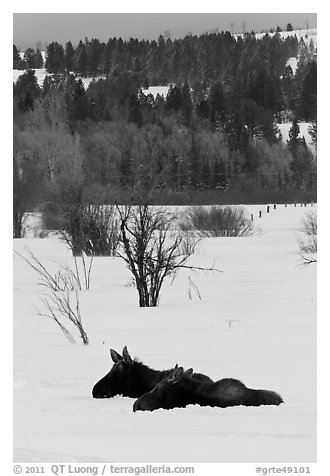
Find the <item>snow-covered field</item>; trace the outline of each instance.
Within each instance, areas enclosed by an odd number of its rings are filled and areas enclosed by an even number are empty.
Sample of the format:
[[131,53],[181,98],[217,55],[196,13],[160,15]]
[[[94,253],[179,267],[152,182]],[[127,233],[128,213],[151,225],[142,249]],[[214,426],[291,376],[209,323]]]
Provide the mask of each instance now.
[[[254,213],[256,226],[261,227],[262,233],[246,238],[206,238],[192,261],[196,265],[209,266],[213,264],[224,272],[205,275],[181,270],[173,283],[165,283],[159,308],[138,308],[136,290],[130,285],[131,277],[120,258],[96,258],[92,268],[91,289],[80,294],[82,320],[90,340],[88,347],[80,343],[70,344],[53,321],[36,315],[35,305],[42,309],[40,298],[42,289],[38,284],[38,275],[18,256],[14,255],[14,462],[21,462],[210,462],[258,462],[311,463],[316,461],[316,264],[300,265],[297,240],[301,219],[310,208],[279,205],[267,215],[265,206],[246,206],[247,214]],[[129,351],[151,367],[159,369],[169,368],[178,363],[209,375],[214,379],[233,377],[240,379],[249,387],[276,390],[286,402],[279,406],[217,408],[190,406],[184,409],[163,410],[132,413],[133,399],[121,397],[97,400],[91,397],[91,386],[111,368],[109,353],[110,346],[120,352],[125,344]],[[48,269],[56,271],[59,263],[72,265],[72,259],[66,245],[54,238],[28,238],[14,241],[14,249],[24,254],[27,245]],[[199,288],[201,300],[194,291],[189,299],[189,276]],[[262,209],[262,218],[256,218]]]

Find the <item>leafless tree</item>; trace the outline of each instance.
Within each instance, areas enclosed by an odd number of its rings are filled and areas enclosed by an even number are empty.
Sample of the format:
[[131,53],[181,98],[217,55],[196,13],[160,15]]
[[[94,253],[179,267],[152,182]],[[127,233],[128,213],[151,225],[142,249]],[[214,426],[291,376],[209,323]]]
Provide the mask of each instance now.
[[27,201],[26,192],[25,188],[23,171],[20,167],[21,152],[14,152],[13,161],[13,238],[21,238],[24,234],[24,228],[25,214],[27,210]]
[[51,184],[55,183],[56,178],[61,164],[65,158],[66,152],[70,145],[71,139],[67,125],[67,115],[64,97],[61,93],[55,92],[46,98],[42,98],[37,101],[35,106],[28,116],[28,125],[25,132],[25,139],[28,152],[32,155],[36,155],[39,159],[41,169],[45,170],[49,179]]
[[179,269],[185,268],[190,270],[217,271],[214,267],[206,268],[189,265],[188,260],[195,252],[199,239],[174,228],[175,216],[164,209],[143,204],[144,205],[117,207],[120,219],[120,238],[121,248],[118,254],[126,263],[134,278],[139,297],[139,307],[154,307],[159,305],[160,292],[165,279],[170,276],[174,278]]

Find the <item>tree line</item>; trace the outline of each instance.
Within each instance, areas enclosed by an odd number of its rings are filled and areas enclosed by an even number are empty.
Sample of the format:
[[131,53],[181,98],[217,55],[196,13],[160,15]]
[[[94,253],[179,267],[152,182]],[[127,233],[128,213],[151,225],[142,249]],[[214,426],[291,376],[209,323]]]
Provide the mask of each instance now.
[[[173,41],[160,35],[157,41],[130,39],[125,41],[120,38],[110,38],[107,43],[95,39],[80,41],[75,48],[69,40],[64,46],[55,41],[48,45],[46,53],[45,67],[48,72],[54,74],[63,74],[69,72],[83,76],[96,77],[128,73],[138,78],[140,87],[157,84],[183,84],[186,80],[193,90],[204,94],[211,83],[220,82],[223,86],[226,97],[240,100],[242,96],[250,98],[266,108],[276,111],[295,108],[297,92],[302,81],[306,79],[306,64],[314,60],[315,48],[312,39],[307,45],[302,37],[299,42],[295,35],[282,38],[278,30],[273,36],[266,34],[258,40],[253,32],[240,36],[235,36],[227,32],[207,34],[196,36],[191,35]],[[38,68],[42,59],[40,51],[29,48],[22,59],[14,44],[14,69]],[[299,57],[301,64],[297,75],[293,75],[291,67],[286,65],[288,58]]]
[[[14,86],[14,193],[29,197],[22,201],[31,208],[44,204],[98,200],[104,202],[134,200],[143,193],[152,196],[155,202],[190,202],[199,196],[201,201],[267,201],[276,196],[287,200],[303,194],[316,198],[316,159],[299,136],[299,120],[314,122],[310,132],[316,145],[316,89],[317,67],[314,47],[292,37],[284,40],[277,34],[257,39],[252,33],[236,38],[227,32],[189,37],[174,41],[160,37],[158,42],[112,39],[106,44],[95,40],[80,42],[76,48],[50,43],[46,53],[46,67],[49,72],[40,88],[34,70],[38,55],[30,51],[21,60],[30,62],[26,72],[19,77]],[[288,144],[283,144],[277,124],[283,110],[288,110],[294,120]],[[166,97],[143,94],[142,87],[159,83],[171,83]],[[299,55],[296,74],[286,64],[288,57]],[[80,76],[93,73],[95,77],[86,90]]]

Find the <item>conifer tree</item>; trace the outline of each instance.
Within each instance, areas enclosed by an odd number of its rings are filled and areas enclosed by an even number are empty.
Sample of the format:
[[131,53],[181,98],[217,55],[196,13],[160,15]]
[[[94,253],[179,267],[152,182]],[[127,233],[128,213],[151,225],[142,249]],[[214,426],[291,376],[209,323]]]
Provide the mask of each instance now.
[[297,118],[295,118],[292,124],[292,126],[289,132],[289,139],[287,142],[288,148],[291,153],[292,157],[291,167],[293,184],[296,188],[307,189],[312,181],[314,184],[314,179],[310,180],[315,174],[315,165],[311,154],[307,147],[306,142],[304,137],[299,137],[300,129]]
[[220,115],[224,112],[225,106],[225,100],[223,88],[222,84],[220,82],[216,82],[218,83],[214,83],[211,87],[210,93],[210,97],[211,120],[213,123],[218,120]]
[[289,138],[287,141],[288,148],[290,151],[293,157],[297,156],[299,144],[300,145],[304,144],[302,140],[299,136],[300,132],[300,127],[298,121],[299,120],[295,117],[292,123],[292,125],[289,131],[288,136],[289,134]]
[[33,48],[29,48],[25,51],[24,56],[24,60],[26,63],[28,69],[34,69],[35,67],[35,52]]
[[17,103],[19,110],[23,111],[27,111],[32,108],[33,110],[34,102],[40,95],[40,88],[37,81],[34,70],[28,70],[23,74],[19,77],[14,86],[14,99]]
[[182,93],[180,88],[176,86],[170,86],[166,98],[166,105],[169,109],[173,109],[175,111],[179,111],[182,105]]
[[77,70],[82,76],[86,76],[87,74],[88,69],[87,58],[86,45],[81,42],[80,41],[79,48],[75,51],[77,52],[76,65]]
[[73,70],[74,66],[74,54],[75,52],[72,44],[71,41],[68,41],[65,46],[65,60],[64,62],[66,70],[71,71]]
[[281,85],[283,97],[284,104],[284,108],[287,109],[292,109],[294,105],[295,92],[294,89],[294,77],[292,68],[289,64],[286,68],[281,80]]
[[129,121],[134,122],[138,127],[142,127],[143,123],[143,116],[139,101],[138,100],[137,96],[134,94],[129,96]]
[[24,60],[28,69],[35,69],[42,68],[43,64],[43,59],[40,51],[38,48],[36,51],[32,48],[28,48],[25,53],[24,56]]
[[190,88],[187,82],[185,82],[182,88],[181,93],[181,107],[184,124],[189,127],[190,127],[192,123],[193,113],[193,106],[191,97]]
[[13,46],[13,69],[17,69],[19,70],[26,69],[26,64],[24,60],[22,59],[16,46],[14,44]]
[[41,52],[37,47],[35,55],[35,68],[39,69],[43,68],[44,64],[44,60]]
[[315,61],[311,61],[307,66],[305,76],[302,83],[302,88],[300,98],[299,110],[304,120],[308,122],[316,120],[317,116],[317,67]]
[[55,41],[49,44],[47,48],[46,61],[45,67],[48,72],[57,74],[64,72],[65,68],[64,54],[64,50],[62,45]]

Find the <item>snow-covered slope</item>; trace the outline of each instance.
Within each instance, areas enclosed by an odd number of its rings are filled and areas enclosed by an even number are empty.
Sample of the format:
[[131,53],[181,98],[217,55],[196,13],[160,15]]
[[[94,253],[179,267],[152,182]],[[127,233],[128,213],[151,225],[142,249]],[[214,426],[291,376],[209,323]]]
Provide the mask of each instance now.
[[[311,125],[311,123],[303,122],[299,122],[299,124],[300,132],[299,137],[304,137],[307,145],[314,154],[315,151],[315,147],[312,143],[312,139],[310,134],[308,130]],[[288,122],[288,123],[277,124],[281,132],[284,144],[286,144],[288,139],[289,139],[289,132],[292,126],[292,122]]]
[[316,28],[314,29],[304,29],[294,30],[290,32],[288,32],[284,31],[280,33],[281,37],[285,39],[286,38],[290,36],[297,36],[298,42],[302,39],[308,46],[311,40],[312,40],[314,44],[315,48],[317,45],[317,30]]
[[[204,240],[198,253],[191,259],[195,265],[215,265],[224,273],[198,274],[182,270],[173,283],[165,283],[159,308],[139,308],[136,291],[130,284],[132,278],[120,258],[96,258],[92,268],[91,289],[80,294],[80,304],[83,323],[90,339],[89,346],[68,343],[61,331],[50,319],[37,316],[35,306],[42,310],[41,291],[36,273],[16,254],[14,260],[14,444],[15,462],[191,462],[263,462],[309,463],[316,460],[316,265],[300,266],[297,239],[301,219],[310,208],[279,205],[267,215],[265,206],[246,207],[246,214],[262,212],[262,218],[254,221],[264,232],[248,238],[212,238]],[[226,409],[192,406],[180,409],[132,413],[134,399],[119,397],[95,400],[91,396],[92,385],[110,369],[109,347],[120,351],[126,344],[130,352],[154,368],[165,369],[177,363],[208,374],[213,378],[236,377],[250,387],[271,389],[280,393],[286,403],[277,407],[235,407]],[[14,240],[14,248],[22,253],[27,245],[48,269],[56,271],[60,262],[73,266],[72,259],[65,245],[55,238],[37,239]],[[201,293],[201,301],[194,291],[189,299],[189,276]]]
[[[299,42],[302,39],[308,46],[311,40],[312,40],[314,44],[315,48],[317,45],[317,30],[316,28],[314,29],[299,29],[291,31],[283,31],[279,33],[281,38],[285,39],[288,37],[292,36],[296,36]],[[254,34],[257,39],[261,39],[266,33],[266,32],[258,32]],[[267,32],[269,36],[274,36],[276,32]],[[243,36],[243,34],[236,34],[233,36]]]
[[[316,47],[317,43],[317,29],[310,29],[308,30],[295,30],[291,32],[281,32],[280,35],[284,38],[288,36],[296,35],[298,39],[303,38],[308,45],[311,39]],[[169,87],[170,86],[162,86],[151,86],[147,89],[143,89],[143,94],[151,94],[155,97],[159,94],[164,97],[166,97]],[[309,147],[314,151],[314,148],[311,144],[311,138],[308,132],[309,123],[300,123],[301,131],[301,136],[304,136]],[[285,145],[288,138],[288,132],[291,127],[291,123],[279,124]],[[44,69],[36,69],[35,72],[39,86],[42,86],[45,77],[48,72]],[[297,58],[289,58],[287,62],[292,67],[294,74],[297,67]],[[18,78],[25,71],[19,70],[13,70],[13,81],[16,82]],[[86,90],[94,78],[90,77],[88,78],[81,78]],[[257,33],[255,37],[260,38],[266,33]],[[45,52],[42,52],[44,58],[45,60]]]
[[[45,68],[41,68],[43,69],[35,69],[35,75],[37,79],[38,84],[41,88],[43,85],[44,80],[47,74],[48,76],[49,74]],[[18,70],[14,69],[13,72],[13,82],[16,82],[17,80],[26,70]],[[82,77],[79,79],[81,79],[84,85],[85,89],[87,89],[89,85],[93,80],[92,76],[87,78],[86,77]]]
[[[313,41],[315,48],[317,45],[317,29],[313,29],[305,30],[295,30],[291,32],[281,32],[280,34],[282,38],[286,38],[288,36],[292,36],[296,35],[299,41],[302,37],[308,46],[311,40]],[[161,95],[166,96],[168,90],[168,86],[151,86],[148,90],[144,90],[145,93],[152,93],[155,97],[158,93]],[[41,87],[44,79],[44,78],[47,73],[45,69],[36,69],[36,74],[38,81],[38,83]],[[20,75],[24,73],[24,70],[13,70],[13,81],[15,82]],[[89,85],[93,78],[81,78],[84,84],[85,88]],[[294,58],[290,58],[289,63],[294,69],[295,66]],[[266,33],[256,33],[256,38],[262,38]],[[46,53],[43,50],[42,54],[45,62]],[[23,58],[24,53],[19,53]],[[274,33],[269,33],[270,36],[274,35]],[[243,35],[237,34],[234,36],[241,36]]]
[[286,65],[286,66],[290,66],[292,70],[293,74],[295,74],[297,69],[298,63],[298,59],[295,57],[291,57],[287,60]]
[[151,86],[147,89],[144,89],[142,90],[145,95],[152,94],[155,99],[158,94],[161,96],[166,97],[169,89],[169,86]]

